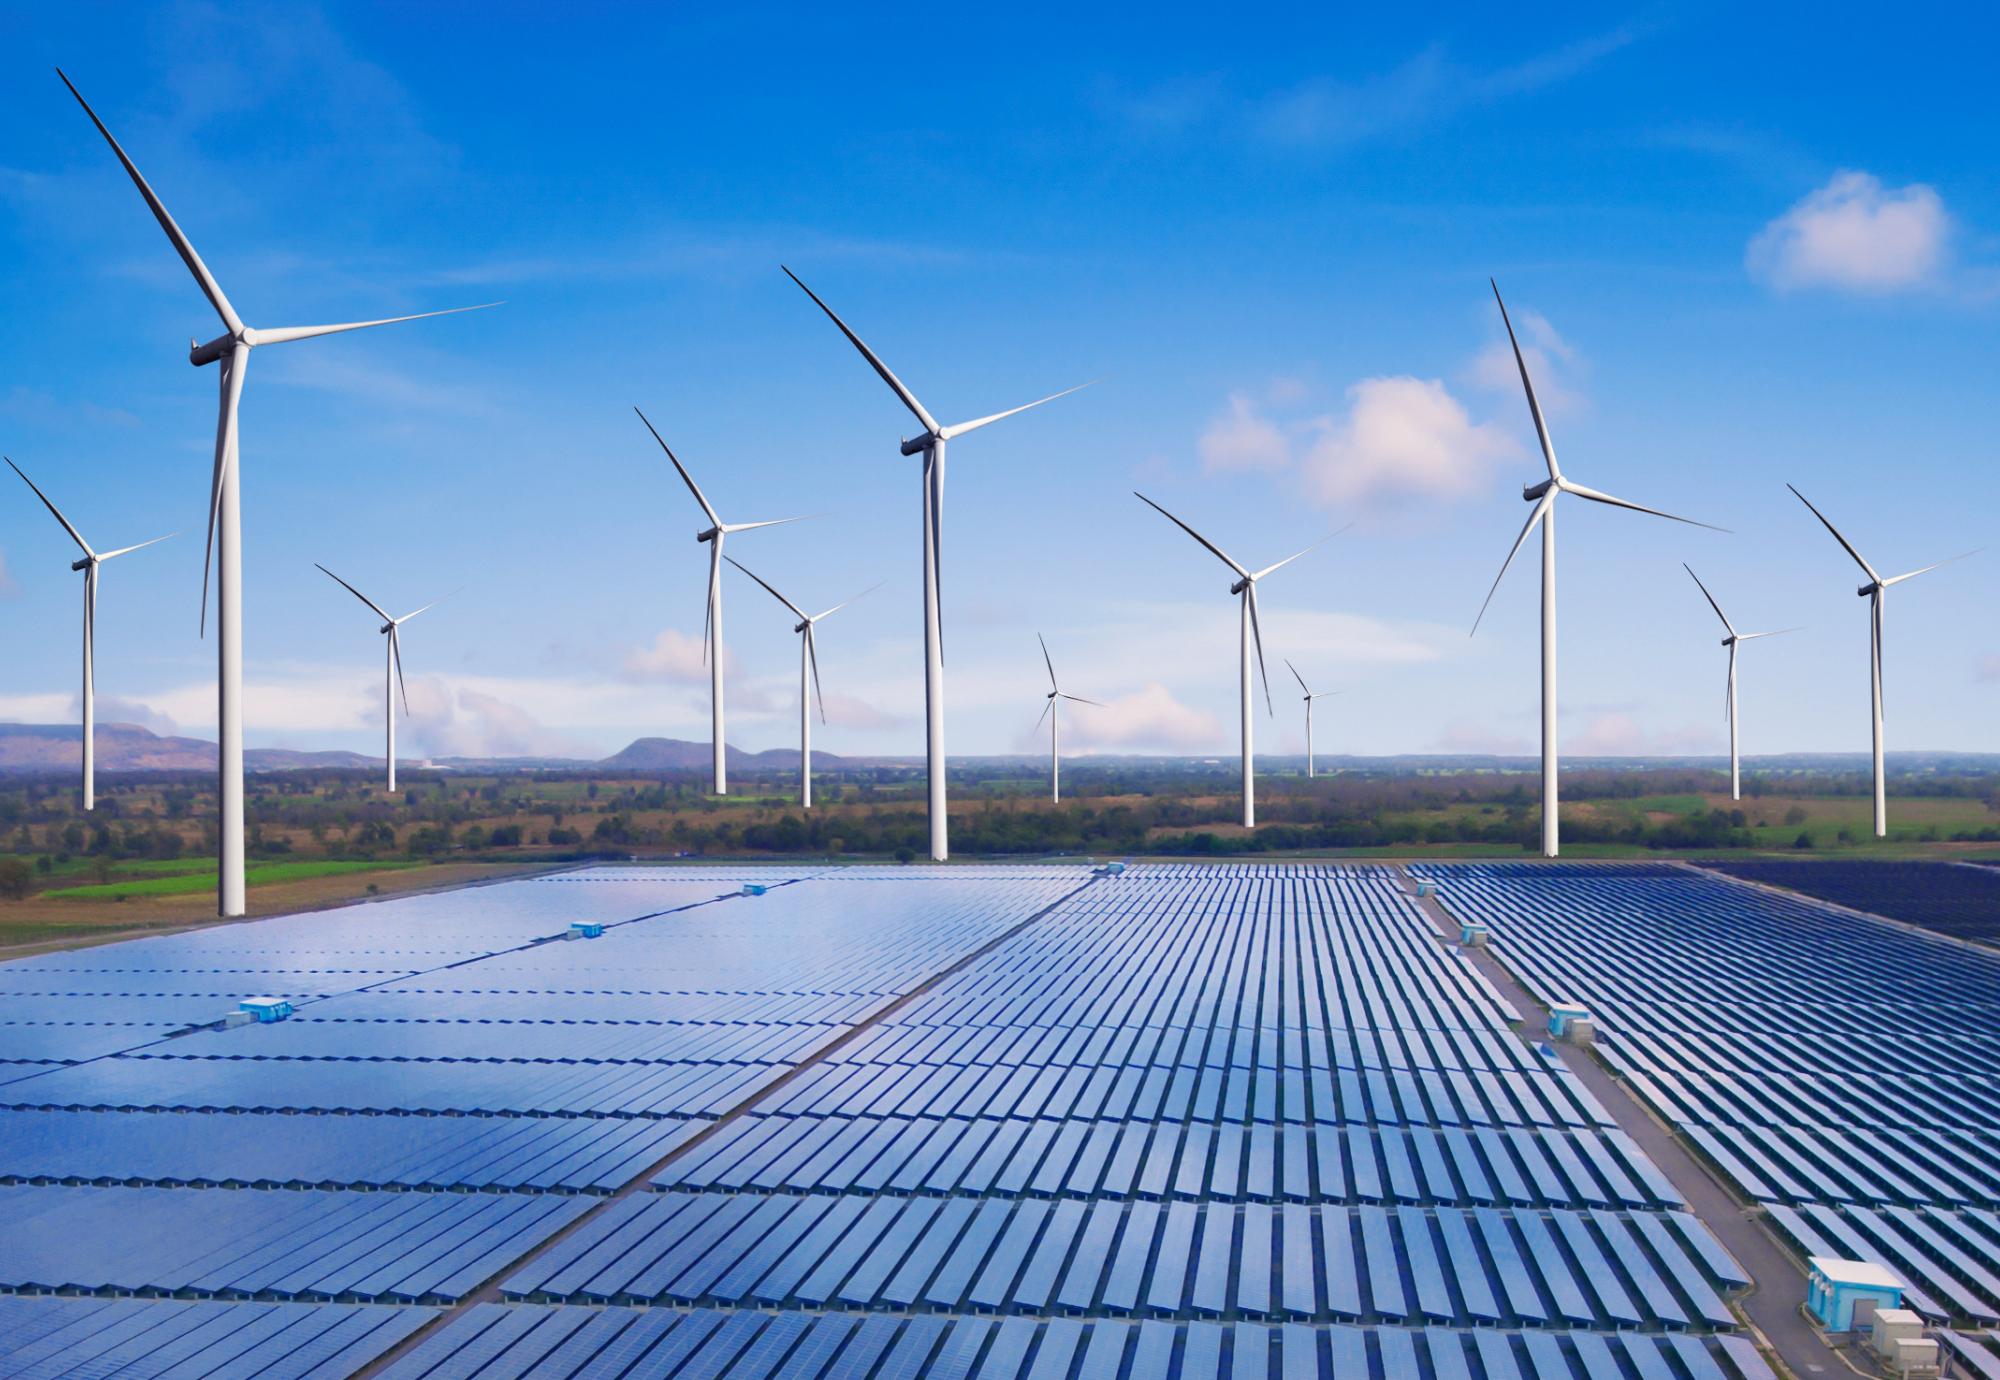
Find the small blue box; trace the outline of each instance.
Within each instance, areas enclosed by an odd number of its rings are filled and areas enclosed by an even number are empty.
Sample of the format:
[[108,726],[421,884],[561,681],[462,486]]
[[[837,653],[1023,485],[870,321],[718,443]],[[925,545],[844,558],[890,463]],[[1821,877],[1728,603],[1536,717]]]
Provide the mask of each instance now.
[[284,1020],[294,1013],[293,1005],[286,999],[275,997],[256,997],[240,1000],[239,1009],[249,1013],[260,1023],[272,1023]]
[[1126,869],[1126,864],[1121,861],[1111,861],[1106,864],[1103,870],[1108,875],[1122,875]]
[[751,882],[747,882],[742,885],[741,894],[747,896],[763,896],[769,888],[764,884]]
[[1421,899],[1436,896],[1436,886],[1434,882],[1420,880],[1417,884],[1417,896]]
[[1563,1038],[1574,1023],[1591,1019],[1590,1010],[1581,1004],[1572,1002],[1552,1002],[1549,1007],[1548,1028],[1549,1034],[1556,1038]]
[[598,922],[571,922],[567,937],[573,939],[594,939],[602,936],[604,926]]

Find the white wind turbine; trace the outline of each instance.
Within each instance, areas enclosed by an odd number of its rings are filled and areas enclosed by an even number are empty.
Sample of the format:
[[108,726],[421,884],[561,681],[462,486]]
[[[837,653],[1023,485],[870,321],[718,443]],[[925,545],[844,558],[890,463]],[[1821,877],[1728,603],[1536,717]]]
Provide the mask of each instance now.
[[1316,699],[1338,695],[1339,691],[1313,692],[1288,658],[1285,663],[1291,671],[1301,688],[1305,711],[1306,735],[1306,757],[1307,775],[1309,779],[1315,776],[1313,744],[1313,704]]
[[931,859],[944,862],[948,855],[946,758],[944,741],[943,660],[940,598],[943,489],[947,441],[1077,391],[1082,384],[1012,409],[950,426],[940,425],[882,360],[820,299],[787,267],[785,273],[816,303],[923,426],[921,435],[901,441],[902,455],[922,455],[921,498],[928,806]]
[[1737,655],[1740,642],[1792,632],[1797,628],[1788,628],[1768,632],[1738,633],[1721,609],[1718,602],[1689,567],[1682,563],[1722,622],[1727,632],[1721,643],[1729,649],[1725,710],[1730,742],[1730,771],[1733,800],[1740,800],[1740,765],[1738,737]]
[[165,535],[139,544],[101,553],[94,551],[52,501],[8,457],[7,462],[30,488],[83,552],[83,556],[72,563],[72,570],[84,572],[84,588],[81,714],[81,784],[82,807],[86,812],[94,809],[94,737],[95,715],[94,690],[94,628],[99,566],[106,561],[167,539]]
[[634,409],[671,462],[712,525],[697,533],[696,541],[710,546],[709,571],[704,624],[703,655],[709,666],[711,683],[713,792],[719,796],[727,792],[721,587],[720,570],[725,536],[732,533],[805,520],[792,518],[733,524],[724,523],[674,453],[643,413]]
[[393,617],[353,586],[324,566],[315,563],[316,567],[351,593],[384,621],[379,631],[387,640],[385,654],[385,703],[387,790],[392,795],[396,789],[396,724],[395,701],[399,691],[407,714],[410,710],[400,656],[400,627],[443,600],[435,600],[399,618]]
[[238,419],[245,372],[253,348],[481,308],[467,307],[366,321],[304,327],[252,328],[242,320],[191,243],[109,130],[63,72],[58,74],[107,142],[224,325],[225,333],[204,344],[191,342],[189,361],[196,367],[220,363],[220,402],[204,558],[202,625],[204,634],[210,559],[213,555],[218,594],[219,863],[218,872],[218,912],[224,919],[244,915],[244,847],[242,697],[242,591]]
[[[1060,803],[1059,769],[1060,765],[1060,701],[1065,700],[1097,707],[1107,707],[1098,702],[1061,691],[1045,641],[1038,632],[1038,641],[1041,645],[1050,678],[1051,690],[1047,695],[1042,718],[1049,719],[1051,734],[1051,786],[1053,803]],[[1038,719],[1037,728],[1042,720]]]
[[1503,317],[1548,472],[1548,479],[1523,489],[1523,499],[1535,505],[1493,583],[1471,630],[1474,634],[1508,566],[1536,525],[1542,525],[1541,649],[1543,818],[1542,825],[1542,854],[1553,859],[1559,853],[1555,537],[1555,501],[1564,492],[1589,500],[1718,531],[1726,530],[1637,504],[1576,484],[1563,475],[1521,351],[1496,284],[1492,286]]
[[1872,721],[1873,804],[1874,835],[1879,838],[1886,836],[1886,791],[1882,673],[1883,607],[1887,588],[1961,559],[1977,552],[1964,552],[1932,565],[1885,579],[1862,557],[1856,549],[1810,501],[1792,485],[1786,486],[1808,507],[1868,577],[1868,582],[1857,588],[1857,595],[1871,600],[1870,669]]
[[1262,570],[1250,572],[1193,528],[1136,490],[1134,495],[1174,523],[1223,562],[1238,576],[1229,593],[1240,596],[1240,666],[1241,766],[1244,828],[1255,826],[1253,744],[1252,685],[1251,671],[1253,642],[1257,669],[1263,680],[1268,712],[1273,712],[1268,677],[1265,667],[1255,583],[1339,534],[1338,530]]
[[810,809],[812,805],[811,782],[811,742],[808,691],[818,700],[822,723],[827,722],[816,657],[815,626],[827,617],[879,588],[879,584],[817,614],[807,614],[768,583],[730,556],[729,563],[766,590],[800,620],[792,629],[801,636],[800,708],[801,796],[802,808]]

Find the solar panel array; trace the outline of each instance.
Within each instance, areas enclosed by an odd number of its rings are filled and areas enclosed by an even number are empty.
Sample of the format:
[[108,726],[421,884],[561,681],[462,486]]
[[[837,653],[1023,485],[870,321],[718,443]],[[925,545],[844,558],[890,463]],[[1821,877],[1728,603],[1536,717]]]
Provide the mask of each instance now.
[[[852,873],[806,888],[792,872],[733,868],[571,874],[143,940],[0,965],[0,1374],[346,1375],[636,1179],[667,1153],[880,1009],[1082,883],[1078,869],[981,879],[912,870],[889,880]],[[279,1024],[217,1025],[243,997],[286,996],[298,1013]],[[579,919],[606,926],[598,940],[551,943]],[[738,894],[753,877],[772,888],[762,897]]]
[[668,1162],[647,1192],[618,1199],[501,1281],[505,1300],[458,1315],[389,1369],[396,1379],[462,1375],[1031,1376],[1760,1377],[1768,1375],[1724,1301],[1748,1281],[1581,1083],[1507,1030],[1511,1012],[1471,966],[1451,957],[1383,869],[1286,865],[1273,867],[1140,867],[1100,880],[817,1061]]
[[1835,860],[1818,861],[1752,858],[1719,860],[1705,865],[1739,879],[1787,888],[1837,904],[1878,914],[1964,939],[2000,945],[2000,869],[1982,865],[1920,861]]
[[1581,1000],[1598,1016],[1600,1050],[1634,1087],[1734,1181],[1804,1253],[1870,1260],[1888,1265],[1909,1281],[1909,1305],[1931,1316],[1985,1324],[2000,1322],[2000,996],[2000,956],[1842,910],[1669,866],[1429,865],[1411,870],[1435,879],[1452,913],[1488,924],[1495,953],[1543,1000]]

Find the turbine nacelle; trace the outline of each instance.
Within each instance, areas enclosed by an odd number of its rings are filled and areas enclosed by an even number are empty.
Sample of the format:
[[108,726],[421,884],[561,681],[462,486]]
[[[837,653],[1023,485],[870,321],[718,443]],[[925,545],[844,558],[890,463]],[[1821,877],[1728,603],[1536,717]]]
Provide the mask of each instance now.
[[900,443],[900,453],[905,456],[920,454],[929,448],[937,438],[934,433],[927,433],[918,437],[903,439]]
[[1552,489],[1560,490],[1564,487],[1559,479],[1550,478],[1533,485],[1523,486],[1523,501],[1533,502],[1539,500]]
[[71,570],[77,572],[86,570],[98,562],[95,556],[87,556],[72,562]]
[[1884,584],[1878,581],[1865,584],[1857,588],[1857,597],[1869,597],[1884,588]]

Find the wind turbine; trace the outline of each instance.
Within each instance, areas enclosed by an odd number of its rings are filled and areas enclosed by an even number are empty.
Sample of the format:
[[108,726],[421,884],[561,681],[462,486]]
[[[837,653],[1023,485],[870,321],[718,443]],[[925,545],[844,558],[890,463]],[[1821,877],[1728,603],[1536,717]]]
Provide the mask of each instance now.
[[400,656],[400,626],[442,601],[437,600],[399,618],[393,617],[353,586],[322,565],[315,566],[351,593],[384,621],[379,630],[387,639],[385,661],[385,700],[387,791],[392,794],[396,789],[396,727],[395,698],[400,690],[406,715],[409,707]]
[[1305,709],[1306,731],[1306,755],[1307,775],[1310,780],[1315,775],[1313,748],[1313,703],[1316,699],[1333,696],[1340,692],[1312,692],[1294,665],[1287,659],[1285,663],[1291,671],[1301,688]]
[[374,320],[327,325],[258,329],[244,323],[190,242],[124,150],[60,68],[58,74],[109,145],[222,322],[225,333],[204,344],[191,342],[189,357],[192,366],[220,363],[220,401],[204,557],[202,628],[205,633],[210,556],[214,558],[218,595],[219,858],[218,911],[224,919],[244,915],[244,830],[243,803],[241,525],[240,521],[238,416],[247,365],[253,348],[481,308],[465,307]]
[[634,409],[676,469],[711,525],[697,534],[697,542],[710,545],[708,590],[705,608],[703,655],[709,665],[711,682],[713,790],[719,796],[727,793],[721,589],[720,571],[725,536],[730,533],[795,522],[802,517],[733,524],[725,524],[643,411]]
[[935,862],[948,857],[946,757],[944,740],[943,661],[940,596],[943,489],[947,443],[957,437],[1067,395],[1089,385],[1079,385],[1011,409],[950,426],[940,425],[882,360],[820,299],[787,267],[784,272],[816,303],[922,425],[921,435],[901,441],[903,456],[922,454],[921,499],[928,806],[930,830],[930,855]]
[[1261,571],[1251,572],[1186,523],[1137,491],[1134,495],[1174,523],[1223,562],[1239,577],[1230,587],[1230,594],[1240,596],[1240,692],[1242,759],[1243,827],[1255,827],[1251,664],[1254,641],[1256,666],[1263,680],[1268,712],[1273,712],[1263,652],[1255,583],[1339,534],[1338,530]]
[[1887,588],[1961,559],[1977,552],[1964,552],[1935,564],[1885,579],[1862,557],[1856,549],[1810,501],[1791,484],[1786,485],[1821,522],[1868,577],[1868,582],[1857,588],[1857,595],[1871,600],[1870,667],[1872,723],[1873,793],[1873,816],[1874,833],[1877,838],[1886,837],[1886,782],[1884,762],[1884,733],[1882,671],[1883,605]]
[[816,659],[815,625],[827,617],[879,588],[879,584],[818,614],[809,615],[731,556],[728,562],[762,587],[800,620],[792,630],[801,635],[800,725],[801,741],[801,808],[811,809],[811,746],[808,677],[811,692],[818,700],[822,723],[827,722]]
[[[1107,707],[1099,702],[1070,694],[1060,690],[1045,640],[1038,632],[1038,640],[1043,651],[1051,683],[1051,690],[1047,695],[1042,718],[1049,719],[1051,734],[1051,786],[1053,803],[1060,803],[1059,771],[1060,763],[1060,716],[1059,701],[1066,700],[1098,707]],[[1042,720],[1038,719],[1037,728]]]
[[1542,527],[1541,666],[1542,706],[1543,856],[1553,858],[1559,853],[1555,537],[1555,501],[1562,493],[1716,531],[1726,530],[1624,500],[1574,483],[1562,474],[1518,341],[1495,283],[1492,287],[1505,324],[1548,473],[1547,480],[1523,488],[1523,499],[1535,505],[1488,592],[1471,631],[1474,635],[1508,566],[1538,522]]
[[1738,747],[1737,662],[1738,645],[1742,642],[1797,631],[1793,628],[1743,634],[1736,631],[1714,598],[1688,565],[1682,563],[1722,622],[1727,634],[1721,641],[1729,650],[1725,712],[1730,738],[1730,771],[1733,800],[1740,800],[1740,763]]
[[7,463],[25,482],[83,552],[83,557],[73,562],[71,568],[84,574],[83,648],[81,709],[82,719],[81,734],[82,808],[86,811],[94,810],[94,628],[99,565],[106,561],[167,539],[163,536],[132,546],[102,553],[94,551],[52,501],[8,458]]

